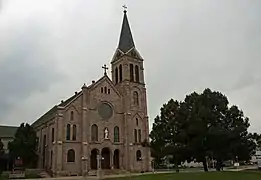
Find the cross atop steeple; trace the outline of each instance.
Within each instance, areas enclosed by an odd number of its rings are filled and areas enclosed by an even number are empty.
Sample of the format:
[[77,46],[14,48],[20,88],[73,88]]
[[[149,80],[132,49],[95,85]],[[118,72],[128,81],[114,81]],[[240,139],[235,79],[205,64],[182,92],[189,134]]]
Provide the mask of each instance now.
[[121,6],[124,8],[124,13],[128,12],[127,11],[127,6],[125,5]]
[[104,75],[106,75],[107,74],[106,70],[107,72],[108,68],[106,65],[105,63],[104,66],[101,67],[104,69]]

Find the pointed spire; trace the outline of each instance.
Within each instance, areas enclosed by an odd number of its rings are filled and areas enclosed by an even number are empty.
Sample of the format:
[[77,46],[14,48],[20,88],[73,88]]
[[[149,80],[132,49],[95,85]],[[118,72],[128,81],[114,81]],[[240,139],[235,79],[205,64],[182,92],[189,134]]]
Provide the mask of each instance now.
[[120,35],[119,43],[118,48],[125,53],[131,49],[131,48],[135,47],[131,31],[128,20],[127,16],[127,12],[126,8],[128,7],[124,6],[123,5],[124,9],[124,14],[123,18],[122,27]]

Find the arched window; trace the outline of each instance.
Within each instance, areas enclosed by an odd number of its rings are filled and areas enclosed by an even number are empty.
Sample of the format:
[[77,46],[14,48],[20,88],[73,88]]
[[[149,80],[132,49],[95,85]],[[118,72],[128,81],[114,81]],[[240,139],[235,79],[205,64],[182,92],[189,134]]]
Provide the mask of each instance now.
[[54,142],[54,128],[52,128],[51,137],[52,142]]
[[141,130],[139,128],[138,133],[138,142],[141,142]]
[[142,151],[138,150],[136,152],[136,159],[137,161],[141,161],[142,160],[141,156],[141,152]]
[[103,87],[101,87],[101,93],[103,93]]
[[75,162],[75,151],[72,149],[70,149],[67,153],[67,162]]
[[137,143],[137,129],[134,129],[134,142]]
[[120,65],[119,68],[119,81],[121,82],[123,77],[122,76],[122,65]]
[[133,82],[134,80],[134,73],[133,68],[134,70],[133,65],[134,64],[130,64],[130,81]]
[[133,101],[135,106],[138,106],[139,104],[139,98],[138,93],[139,92],[135,91],[133,93]]
[[119,138],[119,128],[120,127],[116,126],[114,128],[114,142],[119,142],[120,141]]
[[74,119],[74,113],[75,112],[71,111],[70,118],[71,121],[75,120]]
[[75,142],[76,138],[76,134],[77,130],[76,129],[76,125],[73,125],[73,131],[72,140],[74,140]]
[[135,67],[135,82],[139,82],[139,68],[136,64]]
[[71,132],[70,128],[71,128],[70,124],[67,124],[66,136],[66,140],[70,140]]
[[118,68],[116,66],[115,71],[115,81],[117,85],[118,82]]
[[91,140],[94,141],[98,141],[98,126],[95,124],[93,124],[91,128]]

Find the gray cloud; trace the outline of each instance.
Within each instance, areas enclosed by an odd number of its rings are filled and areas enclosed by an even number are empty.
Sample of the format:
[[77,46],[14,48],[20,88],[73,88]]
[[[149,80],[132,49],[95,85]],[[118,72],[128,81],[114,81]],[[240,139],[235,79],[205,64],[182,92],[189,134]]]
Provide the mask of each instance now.
[[[12,108],[17,104],[25,100],[36,93],[42,92],[43,93],[49,90],[50,86],[58,82],[63,80],[64,76],[60,73],[56,67],[56,61],[50,64],[52,56],[51,56],[43,43],[46,43],[45,39],[48,35],[47,29],[36,23],[37,22],[30,21],[18,27],[14,27],[8,31],[2,31],[6,34],[2,34],[1,39],[6,40],[6,43],[1,43],[0,58],[0,73],[1,71],[0,82],[1,86],[0,93],[0,107],[1,121],[12,112]],[[20,105],[27,106],[26,104],[22,104]]]
[[[8,77],[9,82],[16,82],[16,85],[10,85],[1,90],[8,94],[4,95],[5,107],[10,111],[3,116],[3,123],[9,123],[11,119],[21,118],[11,123],[15,124],[25,120],[31,122],[55,104],[69,96],[79,89],[84,82],[89,83],[94,79],[98,79],[102,74],[101,65],[105,63],[109,64],[118,42],[122,18],[122,4],[128,3],[128,15],[136,46],[144,58],[149,107],[149,113],[151,124],[161,105],[171,98],[180,100],[184,99],[185,95],[194,91],[200,91],[208,87],[214,90],[218,90],[227,95],[232,105],[236,104],[244,110],[246,116],[250,117],[252,126],[251,130],[261,132],[260,96],[261,60],[260,48],[261,44],[261,2],[257,0],[246,1],[240,0],[213,0],[185,1],[181,0],[147,1],[130,0],[125,2],[113,1],[96,2],[80,0],[74,1],[58,0],[54,2],[50,0],[41,2],[16,0],[8,3],[6,8],[2,8],[0,19],[0,68],[1,76]],[[19,82],[33,82],[22,88],[25,94],[13,89],[20,89]],[[15,99],[14,94],[19,98],[19,103],[9,103]],[[12,66],[13,71],[6,71]],[[26,108],[20,105],[26,104]],[[18,55],[21,60],[17,61]],[[21,72],[26,72],[22,76]],[[8,92],[13,92],[10,96]]]

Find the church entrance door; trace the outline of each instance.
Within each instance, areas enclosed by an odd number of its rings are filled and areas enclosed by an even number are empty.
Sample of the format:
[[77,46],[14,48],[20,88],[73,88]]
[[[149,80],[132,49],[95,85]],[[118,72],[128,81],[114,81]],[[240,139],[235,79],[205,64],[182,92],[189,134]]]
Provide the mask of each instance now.
[[101,155],[102,155],[101,165],[102,169],[110,169],[110,149],[108,148],[103,148],[102,151]]
[[91,151],[90,164],[91,169],[97,169],[97,160],[98,150],[96,149],[94,149]]
[[120,154],[118,149],[117,148],[114,152],[113,161],[114,167],[115,169],[119,169],[120,168],[119,165]]

